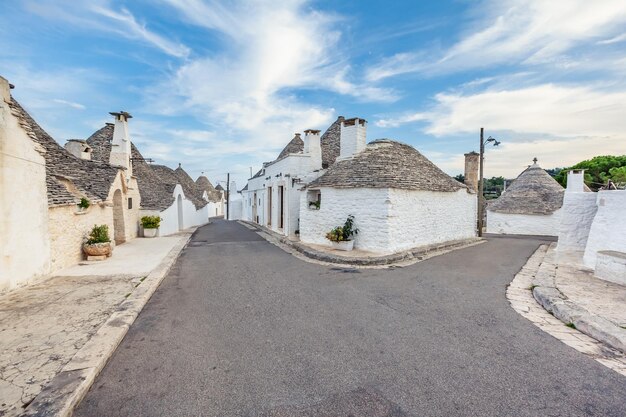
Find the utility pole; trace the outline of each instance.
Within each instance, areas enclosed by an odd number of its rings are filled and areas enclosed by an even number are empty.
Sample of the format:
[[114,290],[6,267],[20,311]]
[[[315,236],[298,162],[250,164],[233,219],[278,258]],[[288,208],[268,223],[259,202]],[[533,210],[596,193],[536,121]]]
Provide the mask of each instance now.
[[478,236],[482,238],[483,228],[483,198],[484,200],[483,191],[483,177],[484,155],[484,128],[480,127],[480,146],[479,169],[479,173],[478,196],[478,217],[477,221],[478,231]]
[[227,180],[226,195],[227,207],[226,220],[229,220],[230,202],[229,198],[230,184],[230,173],[227,173]]

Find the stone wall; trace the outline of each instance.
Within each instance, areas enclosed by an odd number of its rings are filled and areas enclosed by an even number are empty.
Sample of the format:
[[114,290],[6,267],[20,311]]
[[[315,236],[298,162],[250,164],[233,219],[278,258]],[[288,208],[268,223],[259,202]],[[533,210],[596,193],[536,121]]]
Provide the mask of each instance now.
[[568,189],[564,194],[563,205],[561,209],[561,218],[559,223],[557,252],[560,259],[571,259],[579,262],[582,258],[587,242],[593,220],[597,211],[596,200],[596,193],[588,192],[572,192]]
[[496,212],[487,210],[487,225],[486,229],[487,233],[502,234],[542,235],[543,236],[558,236],[562,209],[559,209],[553,213],[546,215],[539,214],[535,215],[523,214],[513,214]]
[[[122,204],[124,239],[127,241],[137,237],[139,228],[139,213],[140,197],[135,179],[131,179],[127,187],[124,175],[120,171],[112,185],[107,201],[100,203],[92,203],[89,208],[81,212],[76,205],[57,206],[49,208],[48,215],[51,268],[50,273],[73,265],[84,259],[82,245],[94,225],[106,224],[109,228],[109,236],[114,239],[116,227],[114,219],[114,205],[113,200],[116,191],[120,190],[122,194]],[[132,208],[129,209],[128,198],[132,198]]]
[[626,253],[626,190],[609,190],[596,192],[597,202],[597,211],[591,226],[583,259],[584,265],[591,268],[595,268],[596,259],[598,251],[616,251]]
[[325,237],[326,233],[335,227],[343,225],[349,214],[355,216],[355,227],[360,230],[355,239],[355,248],[380,253],[389,253],[390,243],[388,220],[388,200],[390,192],[388,189],[376,189],[368,188],[350,189],[320,188],[321,202],[319,210],[309,209],[306,192],[300,195],[300,240],[305,243],[331,246],[330,242]]
[[0,292],[25,284],[29,279],[47,274],[50,269],[50,252],[48,236],[48,207],[46,185],[45,161],[39,150],[44,151],[30,139],[12,115],[7,103],[10,99],[8,82],[0,76]]
[[471,238],[476,237],[476,229],[477,199],[475,194],[470,194],[464,189],[453,192],[438,192],[398,190],[390,190],[388,207],[389,213],[389,243],[388,252],[397,252],[419,246]]

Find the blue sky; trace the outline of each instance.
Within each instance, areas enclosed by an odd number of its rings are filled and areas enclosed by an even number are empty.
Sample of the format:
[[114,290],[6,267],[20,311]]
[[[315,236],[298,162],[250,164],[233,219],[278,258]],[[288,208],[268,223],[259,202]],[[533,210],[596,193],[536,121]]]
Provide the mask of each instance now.
[[544,167],[564,166],[601,154],[626,154],[626,2],[619,0],[588,1],[584,0],[386,1],[316,1],[294,0],[254,1],[179,0],[3,1],[0,17],[0,74],[16,85],[13,94],[61,144],[70,138],[85,138],[110,119],[108,111],[131,111],[131,136],[144,155],[173,168],[179,163],[195,178],[203,171],[213,182],[224,181],[229,170],[242,188],[251,168],[256,171],[263,161],[271,161],[295,133],[310,128],[324,129],[339,115],[368,119],[368,141],[385,136],[411,144],[453,176],[463,171],[463,153],[477,149],[479,128],[502,141],[502,146],[487,153],[486,175],[516,176],[536,156]]

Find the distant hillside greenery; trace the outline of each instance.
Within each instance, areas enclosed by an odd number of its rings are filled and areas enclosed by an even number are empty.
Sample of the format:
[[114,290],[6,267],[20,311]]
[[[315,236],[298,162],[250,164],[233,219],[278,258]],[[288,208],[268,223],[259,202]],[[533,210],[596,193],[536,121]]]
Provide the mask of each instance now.
[[606,184],[609,179],[613,181],[616,185],[623,187],[626,183],[626,155],[618,156],[609,156],[598,156],[591,159],[580,162],[570,167],[561,169],[557,168],[553,170],[547,170],[550,174],[554,173],[555,180],[565,187],[566,186],[567,172],[573,169],[585,169],[585,182],[590,189],[597,190],[601,187]]

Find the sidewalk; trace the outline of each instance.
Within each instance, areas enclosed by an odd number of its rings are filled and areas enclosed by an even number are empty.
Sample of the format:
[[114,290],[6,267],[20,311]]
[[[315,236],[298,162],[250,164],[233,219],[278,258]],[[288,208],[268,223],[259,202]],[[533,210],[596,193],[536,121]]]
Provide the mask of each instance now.
[[[28,286],[3,294],[0,298],[0,416],[15,416],[25,412],[29,414],[49,408],[50,404],[38,400],[41,391],[56,395],[49,387],[62,372],[67,371],[71,364],[83,363],[74,369],[100,370],[134,318],[127,315],[126,321],[118,323],[118,330],[96,338],[116,314],[127,310],[131,303],[139,307],[138,313],[154,290],[190,237],[191,230],[173,236],[155,239],[136,239],[115,248],[113,257],[103,262],[90,262],[68,268]],[[49,415],[55,415],[63,408],[64,400],[55,396],[54,410]],[[152,277],[154,271],[160,271],[156,276]],[[66,397],[73,392],[66,392]]]
[[624,343],[626,339],[626,329],[622,328],[626,312],[626,288],[594,278],[591,273],[575,266],[556,265],[554,249],[555,244],[541,246],[517,275],[507,289],[507,298],[516,311],[537,326],[569,346],[585,354],[621,374],[626,375],[626,355],[624,351]]
[[357,249],[350,251],[336,250],[327,246],[305,244],[277,233],[261,225],[244,220],[237,221],[251,230],[255,230],[260,236],[295,256],[309,262],[316,262],[329,265],[369,268],[379,268],[393,266],[405,266],[458,249],[484,243],[484,239],[479,238],[451,241],[418,247],[387,255],[382,255]]

